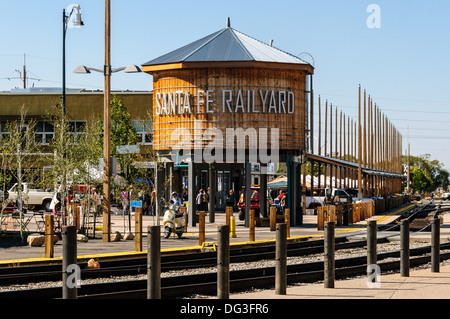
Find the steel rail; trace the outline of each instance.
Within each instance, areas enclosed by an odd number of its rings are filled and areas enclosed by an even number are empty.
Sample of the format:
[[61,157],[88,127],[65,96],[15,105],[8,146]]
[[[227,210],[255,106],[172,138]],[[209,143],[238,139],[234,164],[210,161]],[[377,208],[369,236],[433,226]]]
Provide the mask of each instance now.
[[[161,278],[162,292],[162,298],[173,298],[187,296],[194,294],[215,294],[217,287],[217,273],[211,273]],[[78,299],[137,298],[146,298],[146,280],[132,280],[109,283],[82,285],[78,291]],[[264,267],[255,269],[235,270],[230,272],[230,290],[235,292],[252,288],[262,288],[274,285],[275,267]],[[323,279],[323,261],[288,265],[288,283],[301,282],[312,282]],[[0,299],[33,298],[61,298],[62,290],[60,286],[50,288],[41,288],[25,290],[17,290],[0,292]],[[351,276],[365,274],[366,270],[367,256],[360,256],[336,260],[336,278],[344,276]],[[431,261],[431,255],[423,255],[431,251],[431,246],[425,246],[411,249],[411,256],[417,256],[410,259],[411,266],[416,266]],[[400,261],[377,262],[382,271],[394,270],[399,269]],[[376,258],[380,260],[401,255],[399,251],[379,253]],[[440,253],[440,261],[450,259],[450,252]],[[440,249],[450,249],[450,243],[445,243],[440,245]]]

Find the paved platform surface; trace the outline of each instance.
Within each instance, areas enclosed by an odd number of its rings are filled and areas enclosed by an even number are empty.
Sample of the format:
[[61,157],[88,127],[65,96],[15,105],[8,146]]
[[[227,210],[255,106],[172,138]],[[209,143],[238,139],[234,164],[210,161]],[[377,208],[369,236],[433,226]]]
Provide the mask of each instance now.
[[[353,279],[344,279],[336,280],[334,288],[324,288],[323,283],[290,285],[286,295],[276,295],[273,289],[236,294],[231,294],[230,299],[412,299],[450,299],[450,261],[443,261],[439,273],[432,273],[428,264],[422,269],[411,269],[409,277],[402,277],[397,273],[381,275],[381,283],[379,288],[368,288],[367,278],[363,276]],[[134,240],[104,243],[99,239],[91,239],[86,243],[77,243],[78,258],[101,258],[106,256],[137,253],[143,252],[135,252],[135,245]],[[44,247],[19,246],[15,245],[9,246],[3,237],[0,241],[0,265],[10,263],[18,264],[40,260],[44,255]],[[178,250],[199,249],[198,226],[194,227],[188,226],[188,231],[180,240],[175,236],[166,239],[162,238],[161,242],[163,251]],[[317,230],[317,216],[311,215],[304,215],[304,224],[299,227],[292,227],[290,240],[313,239],[323,237],[323,231]],[[350,239],[360,240],[365,238],[367,219],[351,226],[336,226],[336,237],[344,236]],[[206,242],[217,242],[217,227],[225,223],[225,213],[217,213],[215,223],[209,223],[206,217]],[[243,222],[237,220],[236,237],[230,239],[231,245],[242,245],[255,243],[249,241],[249,233]],[[377,225],[386,224],[397,218],[401,213],[413,204],[409,204],[395,210],[369,218],[377,220]],[[267,241],[275,241],[276,234],[267,227],[256,227],[256,243]],[[112,229],[123,233],[128,227],[128,217],[124,220],[123,216],[112,215]],[[441,243],[450,240],[450,214],[445,214],[444,223],[441,227]],[[430,242],[431,233],[426,232],[421,234],[411,233],[411,241]],[[377,238],[388,237],[392,240],[398,240],[398,233],[392,232],[377,232]],[[62,241],[55,243],[55,260],[62,257]],[[155,223],[154,216],[143,216],[143,224],[144,228]],[[144,233],[143,248],[145,254],[147,241]],[[33,231],[33,223],[30,223],[30,230]]]
[[[103,242],[101,238],[101,230],[98,230],[96,239],[91,239],[87,242],[77,242],[78,257],[86,257],[101,258],[102,256],[135,253],[135,244],[134,240],[114,242]],[[44,246],[38,247],[31,247],[25,244],[18,246],[17,242],[9,244],[8,239],[2,238],[0,242],[0,265],[11,261],[22,262],[28,259],[43,259],[45,250]],[[187,232],[180,239],[173,235],[167,239],[161,238],[162,250],[178,250],[199,249],[198,233],[198,224],[194,227],[188,226]],[[323,237],[323,231],[317,229],[317,215],[303,215],[304,222],[302,226],[290,227],[290,240],[303,240]],[[360,240],[365,239],[367,219],[350,226],[336,226],[336,237],[344,236],[350,239]],[[205,241],[209,243],[217,242],[218,236],[218,226],[225,224],[225,214],[218,212],[215,217],[215,223],[209,223],[209,218],[206,216]],[[236,238],[230,238],[231,245],[254,244],[255,242],[249,242],[249,230],[245,226],[243,221],[239,221],[236,216]],[[381,215],[377,215],[370,218],[377,220],[378,225],[386,224],[398,218],[399,214],[413,204],[409,204]],[[111,215],[112,231],[118,231],[123,234],[128,231],[128,216]],[[276,232],[270,231],[269,227],[256,227],[256,242],[275,241]],[[156,224],[155,216],[143,216],[143,249],[145,253],[147,244],[146,231],[147,227]],[[441,242],[447,241],[450,236],[450,213],[444,216],[444,223],[441,227]],[[431,237],[430,232],[418,233],[411,233],[411,241],[415,240],[429,242]],[[54,258],[62,258],[62,241],[60,240],[54,245]],[[398,233],[378,232],[377,237],[388,237],[392,240],[398,240]],[[29,229],[32,233],[36,226],[33,220],[29,225]],[[134,233],[134,216],[132,216],[131,225]]]
[[[77,242],[77,250],[79,258],[84,257],[100,258],[112,254],[126,254],[135,252],[135,244],[134,240],[114,242],[103,242],[101,238],[101,230],[97,230],[97,238],[85,242]],[[33,259],[43,259],[46,247],[31,247],[26,244],[17,247],[17,242],[9,244],[3,237],[0,241],[0,265],[11,261],[18,263]],[[167,239],[161,238],[161,244],[162,250],[176,250],[199,249],[198,232],[198,224],[194,227],[188,226],[187,232],[180,239],[174,235]],[[302,226],[290,227],[290,240],[303,240],[323,237],[323,231],[317,229],[317,215],[303,215],[304,222]],[[336,236],[354,237],[360,240],[365,237],[367,220],[348,226],[336,226]],[[218,226],[225,224],[225,214],[218,212],[215,216],[215,223],[208,223],[210,218],[206,217],[205,240],[208,243],[218,242]],[[249,230],[245,226],[243,221],[239,221],[235,212],[236,220],[236,238],[230,238],[230,245],[253,244],[254,242],[249,242]],[[128,216],[111,215],[112,231],[118,231],[123,234],[129,231]],[[275,241],[276,231],[270,231],[269,227],[256,227],[255,235],[256,243],[267,241]],[[376,219],[378,224],[385,224],[397,218],[399,214],[412,205],[407,205],[399,209],[394,210],[383,215],[374,216],[369,219]],[[156,221],[154,216],[143,216],[143,251],[146,251],[147,242],[146,233],[147,226],[155,225]],[[54,258],[62,258],[62,241],[60,240],[54,245]],[[450,234],[450,228],[444,228],[441,232],[441,238],[446,241]],[[411,241],[416,236],[426,241],[430,235],[425,233],[420,235],[411,235]],[[33,220],[28,226],[31,233],[37,229]],[[132,232],[134,232],[134,216],[132,216],[131,225]],[[384,234],[380,232],[378,236],[388,236],[393,234]],[[443,227],[450,227],[450,219]]]
[[276,295],[274,289],[257,291],[249,293],[231,294],[230,299],[320,299],[450,299],[450,262],[445,265],[441,265],[439,272],[431,272],[430,267],[426,267],[425,269],[411,270],[409,277],[401,277],[399,273],[389,274],[381,274],[381,278],[379,288],[368,288],[367,277],[359,277],[355,279],[335,280],[335,288],[324,288],[323,282],[319,283],[304,285],[288,286],[286,295]]

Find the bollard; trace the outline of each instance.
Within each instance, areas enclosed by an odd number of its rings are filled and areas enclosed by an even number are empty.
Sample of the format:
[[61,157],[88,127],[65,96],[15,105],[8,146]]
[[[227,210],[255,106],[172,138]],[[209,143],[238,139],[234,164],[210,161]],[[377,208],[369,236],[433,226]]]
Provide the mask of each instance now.
[[287,208],[285,210],[285,220],[287,231],[287,238],[291,237],[290,236],[290,210],[291,209]]
[[276,207],[272,207],[274,206],[270,207],[270,231],[275,231],[276,229],[276,215],[277,211]]
[[431,271],[434,272],[439,272],[440,264],[440,221],[438,218],[434,218],[432,221],[431,247]]
[[217,299],[229,299],[230,287],[230,274],[229,272],[230,258],[229,239],[230,227],[227,225],[223,225],[218,227],[218,232],[219,236],[218,240],[217,263]]
[[136,207],[135,216],[135,251],[140,252],[142,251],[142,208],[140,207]]
[[275,294],[280,295],[286,295],[287,285],[287,225],[284,223],[279,223],[276,227],[276,260],[275,283]]
[[62,263],[63,271],[62,282],[63,290],[63,299],[77,299],[77,287],[79,286],[80,274],[77,263],[77,249],[76,230],[76,226],[62,226],[63,252]]
[[161,299],[161,241],[160,239],[161,235],[160,226],[148,226],[147,229],[147,299]]
[[230,226],[230,219],[233,214],[233,207],[229,206],[227,206],[225,210],[226,210],[226,225],[229,226]]
[[185,224],[184,229],[185,234],[187,232],[188,222],[188,216],[186,207],[180,207],[180,212],[183,212]]
[[410,252],[409,247],[410,239],[409,220],[406,219],[401,222],[400,227],[400,268],[401,276],[404,277],[409,277],[410,259]]
[[377,262],[377,235],[376,220],[369,220],[367,223],[367,264],[370,265],[375,265]]
[[205,211],[200,211],[199,214],[199,246],[203,246],[202,245],[205,241]]
[[230,237],[233,238],[237,238],[236,229],[236,227],[235,216],[230,216]]
[[255,223],[256,225],[255,216],[255,212],[254,210],[250,210],[249,215],[249,241],[255,241]]
[[53,240],[54,232],[54,216],[49,214],[45,215],[45,258],[53,258],[54,256],[54,244]]
[[334,222],[326,222],[324,226],[324,288],[334,288],[335,274],[335,232],[334,230],[335,226]]

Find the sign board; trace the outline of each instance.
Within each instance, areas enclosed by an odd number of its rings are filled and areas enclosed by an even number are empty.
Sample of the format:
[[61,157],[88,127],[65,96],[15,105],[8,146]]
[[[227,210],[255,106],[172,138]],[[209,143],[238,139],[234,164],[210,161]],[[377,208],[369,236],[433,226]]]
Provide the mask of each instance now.
[[142,207],[142,201],[131,201],[130,207]]
[[138,145],[125,145],[121,146],[117,146],[116,148],[116,152],[119,154],[128,154],[139,153],[140,151],[140,149]]

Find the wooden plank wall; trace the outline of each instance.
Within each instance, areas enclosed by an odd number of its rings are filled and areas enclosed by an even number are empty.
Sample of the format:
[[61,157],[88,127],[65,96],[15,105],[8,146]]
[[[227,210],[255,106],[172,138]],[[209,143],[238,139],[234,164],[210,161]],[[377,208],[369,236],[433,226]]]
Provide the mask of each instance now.
[[[179,141],[172,141],[171,134],[176,129],[180,129],[184,132],[183,137],[199,135],[201,130],[212,129],[221,129],[225,141],[225,128],[241,128],[245,130],[249,128],[254,128],[258,134],[260,128],[268,128],[268,149],[271,149],[270,128],[279,128],[279,150],[295,150],[304,149],[305,143],[305,72],[289,70],[261,68],[216,68],[204,69],[197,69],[160,71],[153,74],[154,83],[153,100],[153,146],[155,150],[170,150]],[[156,113],[157,105],[156,99],[158,93],[162,94],[177,91],[188,92],[190,97],[189,103],[193,112],[189,114],[183,114],[169,115]],[[295,95],[295,114],[283,114],[277,113],[263,114],[259,90],[269,91],[266,103],[266,113],[269,105],[270,91],[275,91],[278,109],[278,91],[292,91]],[[255,109],[260,113],[238,111],[231,113],[227,110],[224,114],[222,90],[232,90],[232,106],[236,105],[238,90],[241,90],[244,107],[247,107],[249,99],[253,100],[253,90],[254,94]],[[209,97],[214,101],[210,107],[215,113],[206,113],[206,93],[201,94],[200,114],[197,114],[198,95],[200,91],[214,90]],[[187,137],[185,141],[192,149],[204,148],[209,142],[206,138],[200,143],[195,143]],[[244,147],[248,150],[248,144]]]

